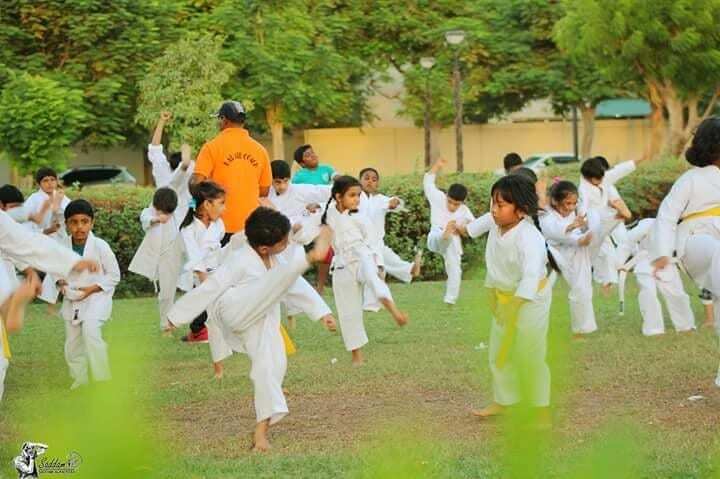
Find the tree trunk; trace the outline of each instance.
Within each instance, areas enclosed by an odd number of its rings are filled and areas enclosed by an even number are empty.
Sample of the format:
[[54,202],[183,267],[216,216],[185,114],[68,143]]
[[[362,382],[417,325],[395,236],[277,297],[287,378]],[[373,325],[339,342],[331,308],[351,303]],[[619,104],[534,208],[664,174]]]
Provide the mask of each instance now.
[[430,152],[431,165],[440,157],[440,137],[442,126],[437,123],[432,123],[430,130]]
[[285,160],[284,145],[284,134],[283,125],[281,117],[282,109],[280,105],[272,105],[266,111],[266,120],[271,132],[272,140],[272,156],[271,160]]
[[665,142],[666,132],[666,125],[663,112],[663,102],[657,85],[649,82],[647,85],[648,89],[648,99],[651,106],[650,123],[651,129],[650,140],[646,152],[646,156],[650,159],[654,159],[658,158]]
[[679,96],[673,84],[667,83],[661,92],[668,112],[668,116],[670,133],[668,140],[665,147],[665,151],[670,154],[676,156],[681,153],[686,141],[685,132],[685,104]]
[[596,110],[595,107],[588,104],[584,104],[580,107],[583,130],[583,136],[580,155],[583,160],[591,157],[593,143],[594,139],[595,119],[595,114]]

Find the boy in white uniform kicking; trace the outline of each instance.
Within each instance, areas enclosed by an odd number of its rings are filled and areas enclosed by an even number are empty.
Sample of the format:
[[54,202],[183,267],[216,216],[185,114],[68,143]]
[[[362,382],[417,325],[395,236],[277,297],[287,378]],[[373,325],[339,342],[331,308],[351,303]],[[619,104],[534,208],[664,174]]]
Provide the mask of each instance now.
[[[254,451],[265,451],[269,449],[268,428],[282,419],[288,412],[282,386],[286,368],[286,359],[283,341],[280,331],[280,303],[310,264],[324,259],[328,251],[331,232],[323,227],[312,251],[306,255],[300,246],[288,255],[286,264],[276,261],[276,255],[284,251],[289,241],[290,223],[282,214],[266,208],[258,208],[247,220],[245,230],[248,244],[230,252],[227,258],[219,268],[208,276],[207,280],[176,302],[169,315],[170,323],[176,327],[189,323],[204,310],[208,310],[209,321],[214,322],[223,335],[230,350],[248,354],[252,363],[250,375],[254,385],[254,400],[257,420],[254,436]],[[247,260],[254,256],[253,263],[260,263],[265,270],[259,276],[247,274]],[[334,328],[334,323],[327,322],[326,326]]]
[[461,262],[463,251],[459,227],[463,227],[475,219],[470,210],[464,203],[467,196],[467,190],[465,186],[456,183],[450,186],[447,195],[438,189],[435,184],[436,175],[447,162],[441,157],[424,176],[423,181],[424,193],[430,205],[431,213],[431,229],[428,235],[427,243],[428,249],[432,252],[442,255],[448,277],[444,302],[448,304],[455,304],[459,296],[462,275]]

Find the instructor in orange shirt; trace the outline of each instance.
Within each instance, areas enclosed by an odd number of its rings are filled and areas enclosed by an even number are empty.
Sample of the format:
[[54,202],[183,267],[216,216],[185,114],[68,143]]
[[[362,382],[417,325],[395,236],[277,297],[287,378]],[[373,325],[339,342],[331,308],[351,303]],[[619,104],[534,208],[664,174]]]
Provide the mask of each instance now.
[[243,105],[236,101],[225,101],[216,114],[220,133],[214,138],[203,145],[196,159],[196,164],[190,185],[206,180],[214,181],[226,190],[226,207],[222,218],[227,232],[221,244],[225,245],[233,234],[244,229],[245,220],[260,204],[260,197],[267,197],[272,180],[269,157],[265,148],[258,142],[250,137],[249,133],[244,127],[246,115]]

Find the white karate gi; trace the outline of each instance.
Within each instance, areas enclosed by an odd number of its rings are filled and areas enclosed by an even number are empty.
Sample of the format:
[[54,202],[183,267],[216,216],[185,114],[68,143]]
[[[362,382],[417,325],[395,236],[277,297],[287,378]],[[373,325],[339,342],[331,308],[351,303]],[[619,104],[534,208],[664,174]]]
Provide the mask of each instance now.
[[[632,161],[627,161],[618,164],[606,171],[600,186],[595,186],[581,177],[578,189],[579,197],[579,205],[578,210],[583,213],[594,210],[612,224],[611,232],[614,240],[616,234],[618,240],[622,240],[624,229],[624,223],[621,227],[622,221],[614,219],[615,210],[609,206],[609,201],[621,199],[614,185],[621,179],[636,170],[636,163]],[[594,257],[592,263],[594,280],[601,284],[618,284],[617,261],[615,247],[610,237],[606,237],[598,254]],[[618,226],[621,230],[616,233]]]
[[425,173],[423,180],[424,193],[430,205],[431,215],[431,227],[427,241],[428,249],[432,252],[442,255],[444,262],[446,273],[448,277],[444,302],[448,304],[455,304],[459,296],[462,276],[461,262],[463,251],[461,237],[453,234],[448,240],[442,238],[446,225],[453,220],[459,225],[466,225],[473,221],[474,217],[468,207],[463,204],[454,212],[448,211],[446,194],[437,188],[435,184],[436,175],[429,173]]
[[579,242],[588,232],[575,229],[569,233],[565,230],[577,218],[574,212],[564,218],[554,209],[550,208],[547,213],[540,218],[542,232],[549,244],[557,250],[561,259],[561,272],[569,287],[569,300],[572,332],[576,334],[587,334],[598,330],[592,302],[593,295],[592,276],[592,250],[590,246],[580,246]]
[[386,234],[385,223],[387,214],[404,211],[404,203],[400,199],[400,204],[394,209],[390,209],[390,201],[394,198],[378,193],[371,196],[362,191],[359,208],[359,211],[367,215],[383,242],[383,246],[382,253],[385,272],[401,281],[409,284],[412,280],[412,273],[413,263],[404,260],[389,247],[385,244],[384,239]]
[[272,425],[287,415],[288,410],[282,388],[287,362],[283,341],[280,331],[280,301],[287,296],[309,266],[302,247],[295,248],[284,264],[273,259],[270,269],[266,268],[260,256],[248,245],[231,251],[218,269],[209,275],[208,279],[195,289],[178,300],[169,313],[170,321],[176,326],[188,324],[203,311],[208,310],[208,323],[214,323],[223,336],[229,354],[233,351],[247,353],[252,363],[250,375],[254,385],[254,399],[257,422],[269,419]]
[[184,244],[178,229],[178,223],[173,215],[166,223],[151,225],[151,220],[158,216],[158,212],[151,206],[142,210],[140,217],[141,224],[146,233],[128,268],[132,272],[143,276],[154,282],[159,286],[158,297],[160,321],[160,328],[164,330],[167,326],[167,314],[174,301],[183,264]]
[[[4,382],[9,365],[10,356],[9,345],[6,351],[2,344],[0,342],[0,401],[1,403],[4,393]],[[4,330],[5,327],[3,318],[0,314],[0,338],[7,334]]]
[[335,253],[331,267],[333,278],[333,291],[342,335],[345,346],[348,351],[356,350],[367,344],[368,340],[363,321],[363,299],[372,304],[383,299],[392,300],[392,296],[388,287],[379,275],[379,269],[382,265],[382,242],[367,216],[359,212],[351,214],[347,211],[340,214],[333,201],[327,209],[327,224],[333,229],[333,238],[332,245]]
[[[64,226],[64,210],[71,201],[65,196],[61,202],[59,209],[55,212],[47,211],[40,225],[30,220],[29,224],[33,231],[41,233],[46,229],[51,227],[55,223],[60,223],[61,228],[50,236],[58,238],[67,235]],[[43,205],[51,196],[40,189],[29,196],[23,204],[23,208],[28,216],[28,217],[36,214],[41,210]]]
[[675,264],[671,263],[655,274],[649,258],[650,233],[653,228],[654,219],[644,219],[634,228],[628,231],[626,243],[619,245],[618,251],[625,251],[624,256],[630,253],[634,257],[625,265],[626,270],[633,267],[640,291],[638,297],[641,313],[643,317],[642,333],[647,336],[664,334],[664,326],[662,309],[657,296],[657,289],[662,295],[676,331],[681,332],[695,329],[694,315],[691,308],[689,297],[685,291],[679,272]]
[[[543,281],[546,277],[547,254],[545,240],[530,219],[525,219],[503,235],[495,224],[490,226],[485,256],[487,268],[485,286],[505,292],[528,301],[520,308],[514,341],[509,352],[506,364],[500,369],[495,362],[507,329],[507,325],[501,325],[493,318],[489,350],[489,361],[492,374],[494,401],[502,406],[509,406],[524,401],[535,407],[544,407],[550,404],[550,371],[546,362],[547,336],[552,295],[552,281]],[[530,397],[522,397],[525,392]],[[489,225],[486,218],[484,224]]]
[[[181,234],[185,249],[187,260],[184,266],[179,286],[185,291],[189,291],[201,284],[199,280],[193,272],[201,272],[210,273],[219,267],[222,255],[221,241],[225,234],[224,222],[220,218],[212,222],[207,226],[198,218],[194,218],[192,223],[181,230]],[[213,323],[206,322],[208,333],[208,342],[213,359],[224,356],[222,352],[227,349],[222,334]]]
[[[106,344],[101,335],[101,328],[112,315],[112,299],[115,288],[121,279],[119,266],[115,256],[107,242],[95,236],[91,232],[87,239],[82,258],[96,261],[100,266],[99,272],[91,273],[86,271],[81,273],[71,273],[67,278],[48,274],[44,279],[42,298],[54,304],[60,292],[55,283],[62,278],[68,283],[67,289],[74,290],[87,286],[98,285],[102,291],[92,294],[82,301],[74,301],[64,296],[60,313],[65,322],[66,337],[65,348],[65,356],[73,379],[77,385],[88,383],[88,365],[94,381],[105,381],[111,378]],[[64,243],[68,249],[72,249],[71,236],[64,238]]]
[[178,225],[182,222],[188,211],[191,198],[189,190],[189,183],[195,168],[195,162],[191,161],[186,171],[179,166],[174,170],[172,170],[161,145],[148,144],[148,159],[152,165],[152,174],[157,188],[164,187],[168,187],[172,189],[176,192],[178,199],[178,205],[173,214]]

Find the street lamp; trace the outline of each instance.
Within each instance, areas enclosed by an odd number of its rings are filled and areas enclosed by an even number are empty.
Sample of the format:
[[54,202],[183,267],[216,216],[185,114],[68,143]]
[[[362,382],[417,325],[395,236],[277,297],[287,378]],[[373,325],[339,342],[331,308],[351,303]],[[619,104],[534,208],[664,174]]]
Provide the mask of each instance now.
[[445,33],[445,41],[454,48],[453,77],[453,91],[455,111],[456,150],[457,172],[464,172],[462,137],[462,127],[463,107],[461,97],[461,77],[459,55],[460,45],[465,41],[465,32],[462,30],[450,30]]
[[430,84],[429,79],[430,75],[429,71],[435,64],[435,58],[431,57],[422,57],[420,60],[421,67],[427,71],[425,78],[425,101],[424,124],[424,139],[425,161],[425,166],[430,168],[431,162],[431,140],[430,121],[431,99]]

